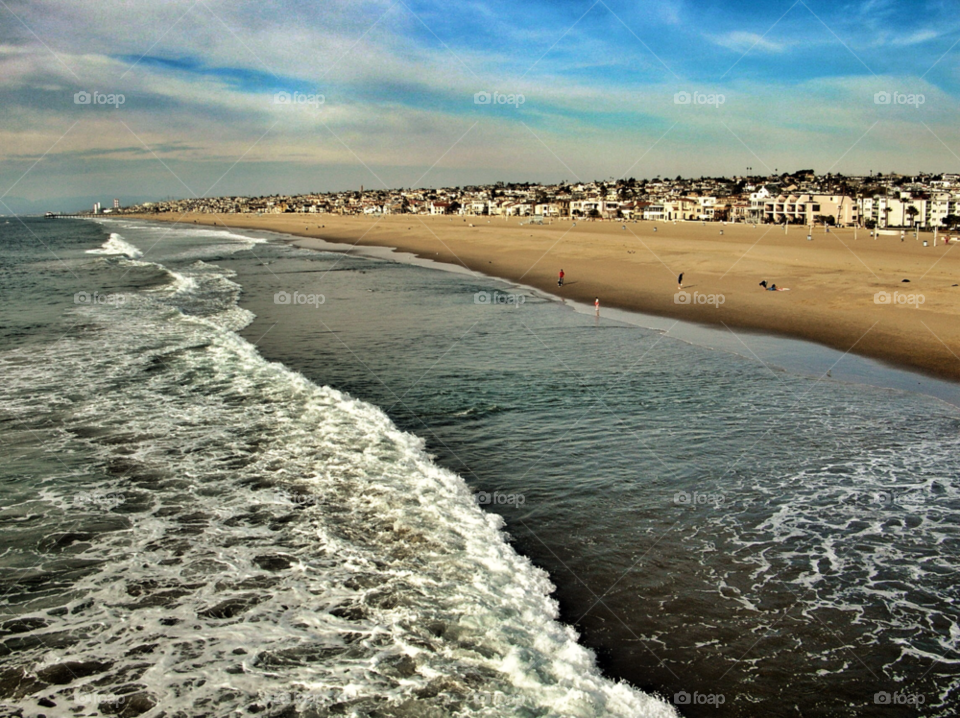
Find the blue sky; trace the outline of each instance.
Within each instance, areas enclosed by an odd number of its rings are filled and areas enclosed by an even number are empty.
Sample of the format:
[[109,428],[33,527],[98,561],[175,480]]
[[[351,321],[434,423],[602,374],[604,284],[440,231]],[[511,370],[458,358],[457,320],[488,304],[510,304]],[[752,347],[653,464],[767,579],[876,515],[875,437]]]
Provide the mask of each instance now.
[[[728,174],[812,168],[822,172],[960,171],[960,15],[956,3],[871,0],[860,2],[783,2],[559,0],[442,3],[423,0],[234,3],[227,0],[98,0],[97,4],[57,0],[5,0],[0,6],[0,195],[38,200],[75,196],[192,196],[484,182]],[[78,91],[123,96],[123,104],[75,104]],[[477,104],[475,93],[501,93],[511,102]]]

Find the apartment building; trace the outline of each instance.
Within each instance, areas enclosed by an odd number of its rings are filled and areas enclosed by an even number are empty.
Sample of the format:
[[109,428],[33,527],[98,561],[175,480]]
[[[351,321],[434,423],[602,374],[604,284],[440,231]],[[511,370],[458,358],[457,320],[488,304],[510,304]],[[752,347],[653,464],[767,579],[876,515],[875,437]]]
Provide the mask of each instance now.
[[852,198],[840,195],[781,194],[775,198],[765,200],[763,222],[779,224],[785,223],[814,224],[818,216],[831,216],[838,226],[847,226],[855,224],[859,221],[859,207]]

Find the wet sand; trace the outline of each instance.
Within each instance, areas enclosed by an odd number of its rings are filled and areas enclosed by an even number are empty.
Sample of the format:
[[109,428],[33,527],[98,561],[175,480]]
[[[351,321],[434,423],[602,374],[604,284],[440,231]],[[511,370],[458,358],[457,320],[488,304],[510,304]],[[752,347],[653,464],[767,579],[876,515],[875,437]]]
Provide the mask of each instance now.
[[[806,227],[783,227],[689,223],[556,221],[534,226],[519,218],[388,216],[382,218],[322,215],[155,214],[142,219],[273,231],[302,236],[297,246],[320,248],[311,238],[353,245],[391,247],[436,261],[446,262],[591,304],[599,297],[602,307],[614,307],[727,327],[731,332],[761,331],[804,339],[945,378],[960,380],[960,255],[955,244],[933,246],[933,233],[900,240],[899,233],[871,238],[867,230],[816,230],[808,242]],[[763,279],[791,291],[763,291],[757,284]],[[685,296],[677,297],[677,277],[682,271]],[[565,287],[557,288],[557,272],[565,270]]]

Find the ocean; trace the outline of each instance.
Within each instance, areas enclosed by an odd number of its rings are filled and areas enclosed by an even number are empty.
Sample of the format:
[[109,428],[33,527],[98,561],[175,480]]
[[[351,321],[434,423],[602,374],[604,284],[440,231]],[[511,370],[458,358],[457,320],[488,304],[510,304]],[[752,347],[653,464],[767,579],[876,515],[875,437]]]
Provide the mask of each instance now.
[[623,716],[954,715],[960,710],[958,581],[960,545],[960,411],[954,403],[908,389],[902,371],[887,386],[837,379],[676,338],[673,332],[586,311],[530,290],[479,276],[351,253],[297,249],[281,235],[139,222],[25,219],[1,225],[0,541],[0,715],[289,716]]

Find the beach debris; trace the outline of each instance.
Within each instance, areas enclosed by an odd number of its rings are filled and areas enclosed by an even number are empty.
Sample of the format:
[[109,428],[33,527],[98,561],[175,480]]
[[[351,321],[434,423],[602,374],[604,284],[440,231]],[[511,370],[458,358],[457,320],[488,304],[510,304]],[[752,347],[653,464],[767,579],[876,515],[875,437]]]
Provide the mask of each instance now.
[[902,282],[904,283],[908,283],[911,281],[908,279],[902,279]]

